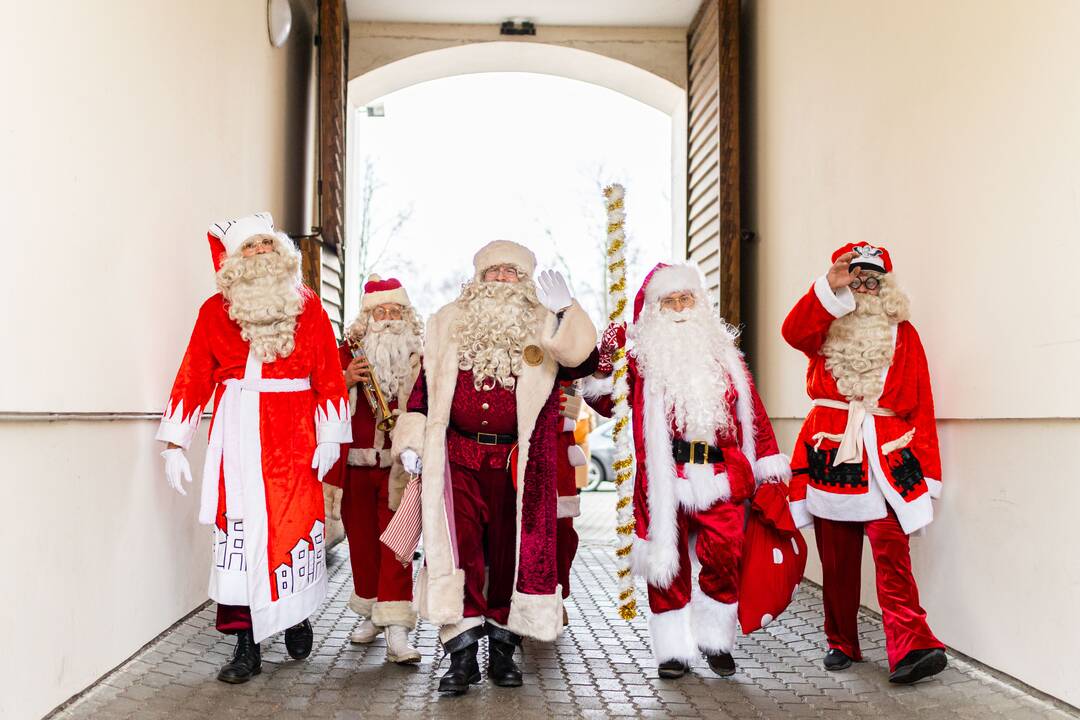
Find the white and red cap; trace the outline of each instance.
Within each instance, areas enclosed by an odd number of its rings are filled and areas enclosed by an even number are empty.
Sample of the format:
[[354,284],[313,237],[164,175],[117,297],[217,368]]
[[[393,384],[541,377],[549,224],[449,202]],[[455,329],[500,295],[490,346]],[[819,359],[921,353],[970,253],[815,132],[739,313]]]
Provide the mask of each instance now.
[[376,274],[371,274],[366,281],[362,298],[362,310],[370,310],[382,304],[394,303],[406,307],[411,306],[408,296],[400,281],[394,278],[383,279]]
[[855,252],[856,256],[851,261],[849,267],[857,267],[880,273],[892,273],[892,262],[888,250],[882,247],[877,247],[864,242],[860,243],[850,243],[836,250],[831,257],[832,262],[836,262],[839,257],[850,252]]
[[537,264],[535,254],[526,247],[517,243],[506,240],[495,240],[482,247],[474,256],[474,267],[477,279],[482,279],[483,272],[488,268],[499,265],[512,265],[519,269],[525,276],[532,277]]
[[261,212],[241,218],[232,220],[225,220],[213,223],[208,230],[207,235],[211,250],[215,271],[219,270],[224,257],[234,254],[246,240],[257,235],[272,235],[276,232],[273,224],[273,220],[270,212]]
[[634,309],[634,322],[637,322],[645,305],[658,303],[662,298],[675,292],[691,292],[701,302],[707,301],[702,273],[696,264],[686,263],[674,264],[658,263],[646,276],[635,298]]

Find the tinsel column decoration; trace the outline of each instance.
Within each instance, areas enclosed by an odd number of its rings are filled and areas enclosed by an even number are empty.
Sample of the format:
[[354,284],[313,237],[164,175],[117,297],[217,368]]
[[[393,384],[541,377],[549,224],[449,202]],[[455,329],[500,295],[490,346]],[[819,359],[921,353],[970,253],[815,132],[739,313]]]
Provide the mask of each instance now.
[[[616,335],[623,340],[612,355],[614,416],[613,439],[615,450],[613,466],[617,496],[616,510],[617,514],[617,572],[619,592],[619,614],[625,621],[637,617],[637,604],[630,560],[635,524],[633,512],[634,476],[635,469],[632,448],[628,378],[628,362],[625,344],[625,331]],[[609,282],[608,291],[610,312],[609,323],[626,329],[624,315],[627,304],[626,281],[624,188],[617,183],[603,189],[607,214],[607,242],[606,246]]]

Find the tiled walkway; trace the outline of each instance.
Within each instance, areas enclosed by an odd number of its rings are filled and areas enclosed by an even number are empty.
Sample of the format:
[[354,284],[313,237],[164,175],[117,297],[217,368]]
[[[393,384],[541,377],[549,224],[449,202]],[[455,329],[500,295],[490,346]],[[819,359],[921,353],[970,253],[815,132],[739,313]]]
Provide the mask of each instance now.
[[740,639],[735,655],[740,671],[729,680],[713,676],[702,659],[681,681],[660,681],[656,676],[643,617],[627,624],[618,618],[613,601],[613,493],[587,494],[578,526],[582,537],[568,609],[571,625],[554,645],[526,642],[521,662],[527,685],[518,689],[500,689],[483,682],[461,698],[439,697],[436,679],[446,665],[433,627],[421,624],[414,637],[425,658],[419,666],[401,667],[384,664],[385,646],[381,638],[368,647],[347,642],[356,618],[346,607],[351,585],[345,543],[330,553],[330,589],[327,603],[314,618],[316,647],[308,661],[290,661],[280,636],[263,643],[264,673],[245,685],[231,686],[215,681],[216,672],[231,654],[232,642],[215,632],[211,607],[198,612],[54,717],[111,720],[120,718],[194,720],[206,718],[345,719],[357,718],[452,718],[515,720],[556,717],[697,717],[718,720],[729,718],[902,718],[906,720],[1077,718],[953,656],[949,668],[935,679],[907,688],[888,685],[880,623],[868,614],[863,619],[863,646],[867,661],[839,674],[822,670],[821,596],[814,587],[805,587],[784,616],[766,630]]

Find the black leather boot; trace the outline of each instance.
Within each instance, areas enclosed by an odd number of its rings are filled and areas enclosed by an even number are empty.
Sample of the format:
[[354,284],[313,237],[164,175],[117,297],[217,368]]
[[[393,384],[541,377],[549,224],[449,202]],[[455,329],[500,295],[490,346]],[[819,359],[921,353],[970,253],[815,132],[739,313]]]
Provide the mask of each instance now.
[[710,654],[706,655],[707,662],[711,670],[716,674],[722,677],[726,677],[734,675],[736,671],[736,664],[730,653],[720,653],[716,654]]
[[891,674],[889,679],[891,683],[904,684],[910,684],[927,677],[940,673],[947,666],[947,658],[944,650],[937,648],[914,650],[910,652],[898,663],[896,668]]
[[846,653],[836,648],[830,648],[827,652],[823,661],[823,665],[826,670],[835,671],[846,669],[852,665],[852,659]]
[[667,679],[674,679],[681,678],[689,670],[689,666],[680,660],[674,659],[662,662],[658,664],[658,674],[660,678]]
[[486,634],[484,626],[478,626],[460,634],[444,644],[444,648],[450,655],[451,660],[449,668],[440,680],[438,689],[440,693],[456,696],[464,695],[468,690],[470,685],[480,682],[481,678],[477,656],[479,640]]
[[236,633],[237,643],[232,660],[222,667],[217,676],[220,681],[232,684],[237,684],[246,682],[256,675],[261,674],[261,655],[259,643],[254,642],[252,630],[243,630]]
[[496,685],[502,687],[520,687],[522,683],[522,673],[513,658],[515,649],[521,645],[522,637],[504,628],[489,624],[488,628],[489,648],[488,677]]
[[313,631],[309,620],[305,619],[304,621],[292,627],[286,629],[284,639],[286,648],[290,657],[296,660],[302,660],[308,657],[312,649],[313,643]]

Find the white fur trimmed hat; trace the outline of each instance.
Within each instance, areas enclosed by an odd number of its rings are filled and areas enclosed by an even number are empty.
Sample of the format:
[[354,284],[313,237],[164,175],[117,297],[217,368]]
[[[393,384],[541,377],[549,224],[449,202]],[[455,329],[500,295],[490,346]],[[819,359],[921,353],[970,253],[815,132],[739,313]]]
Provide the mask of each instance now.
[[659,263],[647,276],[635,300],[635,322],[645,304],[653,305],[669,294],[681,291],[689,291],[704,301],[706,297],[703,276],[698,266],[692,263],[672,264]]
[[517,243],[506,240],[495,240],[482,247],[475,255],[473,261],[477,279],[481,279],[483,273],[487,268],[504,264],[513,265],[528,277],[532,276],[535,270],[537,262],[534,253],[526,247]]
[[383,279],[375,274],[370,274],[365,284],[362,299],[362,309],[369,310],[383,304],[394,303],[408,308],[411,303],[405,290],[400,281],[394,278]]
[[272,217],[270,212],[265,211],[237,219],[219,221],[210,225],[207,235],[211,246],[212,257],[215,267],[215,271],[219,269],[223,255],[231,255],[236,252],[245,241],[254,236],[264,234],[271,235],[275,234],[275,230]]

